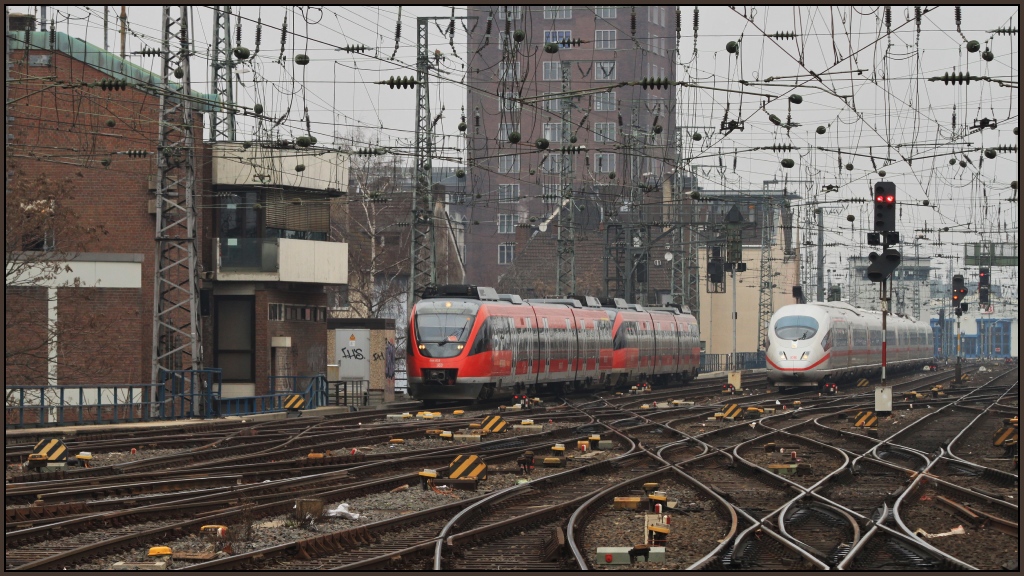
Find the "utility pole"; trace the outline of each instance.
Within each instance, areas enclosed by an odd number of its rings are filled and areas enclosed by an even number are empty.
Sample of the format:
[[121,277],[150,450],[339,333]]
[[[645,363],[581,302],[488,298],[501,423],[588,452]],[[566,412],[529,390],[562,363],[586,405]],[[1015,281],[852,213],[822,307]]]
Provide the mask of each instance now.
[[125,5],[122,5],[119,19],[120,21],[120,57],[123,61],[125,57],[126,43],[127,10]]
[[214,6],[213,49],[211,64],[211,86],[223,109],[218,105],[210,112],[211,122],[210,138],[211,142],[222,141],[232,142],[236,140],[233,88],[233,69],[231,31],[231,21],[232,10],[231,6]]
[[415,134],[415,166],[414,171],[415,185],[411,208],[410,276],[407,297],[408,312],[410,312],[417,296],[417,290],[421,293],[428,286],[436,284],[436,251],[434,217],[436,208],[432,190],[433,123],[430,112],[429,89],[430,55],[428,49],[428,23],[438,20],[475,20],[476,17],[418,17],[416,26],[417,38],[416,98],[417,102]]
[[814,209],[814,212],[817,217],[817,275],[816,302],[824,302],[824,236],[823,213],[823,209],[819,207]]
[[428,85],[429,76],[428,23],[438,18],[418,17],[417,22],[417,114],[415,132],[415,190],[412,203],[411,271],[408,295],[408,309],[410,313],[416,296],[416,292],[436,283],[436,250],[434,232],[434,210],[431,183],[432,178],[431,163],[433,144]]
[[[188,6],[180,6],[179,18],[171,18],[171,7],[164,5],[162,20],[162,56],[159,127],[157,149],[156,234],[151,381],[159,384],[165,381],[168,371],[183,369],[201,370],[203,366],[198,294],[195,191],[196,174],[195,169],[192,100],[190,85],[190,50],[188,30]],[[172,50],[172,41],[178,43]]]
[[562,94],[560,110],[561,121],[560,130],[560,140],[562,144],[562,152],[559,158],[559,188],[560,192],[558,225],[556,245],[557,257],[556,284],[556,295],[560,297],[575,293],[575,237],[573,215],[575,204],[571,190],[568,158],[574,163],[574,156],[567,155],[570,129],[570,123],[572,100],[567,94],[570,89],[570,61],[564,59],[561,63],[561,88]]

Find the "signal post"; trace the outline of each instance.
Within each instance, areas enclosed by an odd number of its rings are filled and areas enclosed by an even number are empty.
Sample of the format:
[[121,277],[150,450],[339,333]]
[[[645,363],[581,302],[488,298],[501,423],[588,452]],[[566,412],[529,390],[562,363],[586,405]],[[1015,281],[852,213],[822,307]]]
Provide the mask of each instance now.
[[883,246],[882,254],[871,252],[868,257],[871,263],[868,268],[867,276],[870,281],[879,283],[880,287],[879,291],[882,311],[882,357],[881,384],[875,388],[875,413],[880,414],[890,413],[892,408],[892,389],[886,382],[887,350],[887,326],[888,304],[891,299],[891,285],[886,281],[901,262],[901,253],[890,246],[900,243],[899,233],[896,229],[896,188],[893,182],[876,182],[874,189],[874,232],[868,233],[868,244],[872,246]]

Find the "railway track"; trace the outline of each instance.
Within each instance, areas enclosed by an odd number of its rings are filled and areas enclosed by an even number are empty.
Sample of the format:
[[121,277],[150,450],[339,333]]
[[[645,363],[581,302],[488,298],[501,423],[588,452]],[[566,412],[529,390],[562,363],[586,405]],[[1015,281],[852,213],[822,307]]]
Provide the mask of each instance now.
[[[370,450],[397,435],[419,435],[438,422],[395,423],[391,421],[280,421],[219,432],[212,429],[171,441],[203,443],[206,452],[228,447],[256,452],[196,460],[193,445],[162,470],[152,462],[133,462],[97,473],[96,469],[8,484],[7,566],[12,569],[107,568],[130,551],[136,560],[148,542],[169,542],[186,547],[201,522],[240,526],[239,522],[283,518],[297,496],[321,496],[329,503],[351,500],[416,482],[416,472],[424,467],[443,469],[455,452],[483,454],[497,475],[515,473],[515,458],[530,446],[545,452],[552,443],[565,441],[568,449],[591,434],[613,437],[603,421],[624,434],[615,451],[626,450],[631,438],[662,458],[644,457],[623,476],[602,472],[545,493],[545,484],[557,482],[536,475],[525,488],[512,486],[505,501],[466,492],[442,515],[413,525],[414,512],[405,513],[389,529],[387,519],[256,550],[188,568],[235,566],[266,569],[496,569],[577,569],[582,554],[593,566],[595,546],[612,541],[602,523],[615,519],[608,506],[589,509],[585,501],[617,487],[628,492],[631,481],[654,474],[693,509],[672,515],[680,536],[719,530],[728,510],[735,510],[736,526],[723,541],[673,541],[664,568],[765,568],[784,569],[865,566],[938,567],[982,562],[967,549],[946,551],[896,528],[896,519],[929,521],[931,511],[907,501],[906,488],[953,491],[984,523],[975,533],[1008,519],[1019,492],[1015,475],[945,455],[941,429],[973,423],[981,429],[1015,384],[996,378],[971,391],[964,389],[925,408],[896,402],[897,419],[904,425],[880,441],[835,416],[872,405],[870,395],[849,394],[820,398],[813,394],[718,395],[716,405],[641,409],[622,397],[561,404],[558,409],[505,414],[506,419],[541,416],[564,427],[537,435],[511,436],[475,445],[433,447],[414,438],[401,450]],[[723,404],[766,405],[803,398],[803,407],[770,416],[732,422],[707,421]],[[331,442],[368,447],[359,458],[328,457],[312,467],[303,453]],[[766,471],[769,465],[788,462],[794,447],[802,463],[812,465],[812,474],[788,477]],[[107,436],[97,445],[115,447],[138,441]],[[568,473],[605,466],[572,460]],[[444,426],[466,425],[480,417],[444,418]],[[951,445],[966,447],[973,425]],[[928,379],[908,379],[905,386],[928,387]],[[44,495],[44,506],[26,506],[39,494]],[[882,511],[896,508],[900,514],[885,516]],[[764,451],[769,442],[776,442],[775,452]]]

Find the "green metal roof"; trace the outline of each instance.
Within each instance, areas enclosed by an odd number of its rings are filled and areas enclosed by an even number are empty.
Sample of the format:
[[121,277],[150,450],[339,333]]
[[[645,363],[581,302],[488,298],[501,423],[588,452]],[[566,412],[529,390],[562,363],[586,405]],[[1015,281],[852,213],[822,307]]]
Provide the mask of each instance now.
[[[113,54],[80,39],[71,37],[61,32],[56,32],[53,50],[65,54],[74,59],[84,63],[118,80],[124,80],[130,84],[149,85],[156,89],[160,89],[162,82],[160,76]],[[26,41],[30,50],[50,51],[50,32],[34,31],[29,32],[11,31],[9,41],[9,51],[26,50]],[[219,100],[216,95],[202,93],[192,90],[194,110],[206,113],[211,112],[216,108],[220,108]],[[181,89],[179,84],[168,82],[172,90]]]

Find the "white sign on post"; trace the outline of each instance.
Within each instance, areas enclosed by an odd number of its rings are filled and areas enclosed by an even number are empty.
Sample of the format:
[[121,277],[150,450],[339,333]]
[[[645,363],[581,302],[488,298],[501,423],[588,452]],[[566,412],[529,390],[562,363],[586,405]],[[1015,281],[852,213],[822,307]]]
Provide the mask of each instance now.
[[892,386],[875,386],[875,407],[874,411],[877,413],[884,413],[892,411]]

